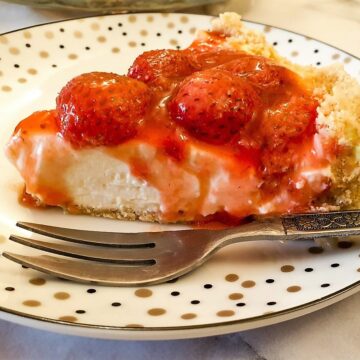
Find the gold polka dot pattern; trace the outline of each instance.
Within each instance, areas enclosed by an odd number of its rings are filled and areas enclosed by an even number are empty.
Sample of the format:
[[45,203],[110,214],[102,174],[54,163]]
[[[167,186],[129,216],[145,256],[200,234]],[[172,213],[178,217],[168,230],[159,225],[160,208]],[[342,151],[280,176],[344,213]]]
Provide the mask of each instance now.
[[83,37],[83,33],[80,31],[76,30],[75,32],[74,30],[74,36],[77,38],[82,38]]
[[228,274],[227,276],[226,274],[225,280],[229,282],[234,282],[238,280],[239,278],[240,277],[236,274]]
[[8,44],[8,38],[5,36],[0,36],[0,44]]
[[45,284],[46,282],[47,281],[43,278],[33,278],[29,280],[29,284],[30,283],[33,285],[40,286]]
[[41,302],[36,300],[25,300],[24,302],[23,300],[23,305],[30,307],[37,307],[41,306]]
[[148,310],[148,314],[152,316],[160,316],[165,314],[166,312],[166,310],[162,308],[153,308]]
[[245,296],[241,293],[233,293],[229,294],[228,298],[231,300],[239,300],[243,298]]
[[54,37],[54,33],[51,31],[46,31],[45,33],[45,37],[48,39],[53,39]]
[[141,288],[143,289],[137,289],[135,292],[135,296],[145,298],[149,297],[153,294],[152,290],[145,288]]
[[56,298],[58,300],[66,300],[70,298],[70,294],[66,292],[57,292],[54,294],[54,298]]
[[241,284],[242,287],[247,288],[251,288],[255,286],[257,284],[254,281],[250,280],[245,280],[247,281],[243,281]]
[[12,91],[12,88],[11,87],[7,85],[3,85],[1,88],[2,91],[4,92],[8,92]]
[[232,310],[223,310],[219,311],[215,314],[219,317],[230,317],[235,315],[235,312]]
[[292,285],[294,286],[289,286],[287,289],[287,291],[292,293],[297,292],[299,292],[301,289],[301,287],[296,285]]
[[10,54],[15,55],[16,55],[20,54],[20,50],[16,47],[10,47],[9,50]]
[[[262,272],[262,277],[238,261],[224,264],[223,272],[205,278],[200,269],[198,280],[189,280],[192,276],[181,278],[177,282],[137,289],[120,289],[96,288],[96,294],[87,293],[81,285],[77,286],[49,277],[44,277],[30,269],[20,269],[22,276],[26,276],[22,285],[7,280],[1,291],[12,301],[11,306],[25,313],[43,313],[52,319],[70,322],[90,323],[96,318],[98,323],[137,328],[148,326],[190,326],[194,324],[226,322],[245,318],[250,310],[254,309],[253,296],[261,296],[256,315],[275,313],[267,310],[274,302],[276,311],[282,310],[282,304],[298,305],[301,297],[314,290],[310,272],[318,274],[326,271],[316,261],[319,257],[311,255],[326,252],[326,256],[332,257],[330,250],[308,244],[304,246],[302,256],[307,256],[311,270],[307,273],[304,266],[299,266],[296,258],[281,259],[274,255],[274,263],[260,265],[270,269],[268,273]],[[0,52],[5,61],[0,61],[0,96],[12,98],[17,95],[18,89],[23,94],[46,78],[47,74],[59,76],[67,68],[81,66],[83,60],[94,70],[100,63],[90,64],[91,59],[106,61],[100,65],[105,67],[109,58],[111,72],[128,65],[128,54],[154,48],[172,48],[189,44],[197,30],[205,28],[199,20],[183,14],[127,14],[76,20],[20,31],[17,38],[11,34],[0,36]],[[325,65],[337,59],[350,68],[356,65],[356,60],[337,49],[326,49],[314,41],[306,43],[306,48],[302,48],[297,37],[288,34],[278,39],[279,30],[269,26],[258,26],[276,45],[280,52],[301,62],[306,54],[308,63]],[[344,262],[335,259],[326,266],[346,279]],[[333,285],[327,274],[317,286],[321,289],[321,295],[331,293]],[[338,253],[349,254],[357,248],[357,244],[339,244]],[[360,268],[356,262],[350,273],[359,278]],[[222,299],[213,309],[209,304],[214,300]],[[103,310],[95,315],[94,304]],[[27,293],[26,300],[17,297]],[[329,267],[333,263],[340,263],[338,267]],[[0,243],[7,240],[0,234]],[[328,283],[329,287],[321,288],[321,284]],[[61,313],[56,313],[54,309],[61,309]],[[270,283],[265,279],[275,279]],[[212,287],[204,287],[211,282]],[[78,296],[80,287],[82,296]],[[191,299],[199,299],[198,303]]]
[[184,313],[186,314],[182,314],[181,317],[182,319],[186,320],[190,320],[195,318],[198,316],[194,313]]
[[26,71],[31,75],[36,75],[37,74],[37,70],[33,68],[30,68]]
[[23,35],[26,40],[27,39],[31,39],[32,37],[32,35],[30,31],[26,30],[23,32]]
[[290,265],[283,265],[281,268],[281,272],[285,272],[285,273],[294,271],[295,267],[294,269],[294,266]]
[[97,31],[100,29],[100,25],[97,23],[92,23],[90,27],[91,27],[92,30]]

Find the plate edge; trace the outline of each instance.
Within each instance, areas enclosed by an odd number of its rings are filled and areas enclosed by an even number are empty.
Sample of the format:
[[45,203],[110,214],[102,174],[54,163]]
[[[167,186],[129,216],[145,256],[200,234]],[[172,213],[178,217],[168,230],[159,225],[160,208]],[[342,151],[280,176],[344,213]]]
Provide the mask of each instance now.
[[[0,33],[0,37],[20,31],[26,30],[38,27],[59,23],[90,18],[102,17],[123,16],[128,16],[129,14],[146,15],[150,14],[155,15],[160,15],[164,13],[158,12],[135,12],[133,13],[127,13],[125,14],[121,13],[101,14],[87,15],[65,19],[52,21],[20,28],[12,30],[2,33]],[[295,31],[261,22],[249,20],[242,18],[245,23],[250,23],[260,25],[267,26],[290,33],[302,36],[318,42],[331,47],[348,55],[360,61],[360,57],[338,47],[330,44],[324,41],[306,35]],[[175,13],[169,12],[166,14],[179,15],[194,16],[201,17],[214,18],[217,16],[205,14],[198,14],[177,12]]]
[[274,319],[303,311],[315,306],[324,305],[323,307],[335,303],[336,298],[341,297],[339,301],[360,291],[360,280],[325,296],[297,306],[267,314],[242,319],[220,322],[194,325],[159,327],[133,327],[104,325],[97,325],[78,322],[69,322],[21,312],[0,306],[0,312],[1,312],[36,321],[41,322],[80,328],[115,331],[124,331],[146,333],[162,331],[182,331],[186,330],[211,329],[218,327],[237,325],[247,325],[261,321],[270,320]]

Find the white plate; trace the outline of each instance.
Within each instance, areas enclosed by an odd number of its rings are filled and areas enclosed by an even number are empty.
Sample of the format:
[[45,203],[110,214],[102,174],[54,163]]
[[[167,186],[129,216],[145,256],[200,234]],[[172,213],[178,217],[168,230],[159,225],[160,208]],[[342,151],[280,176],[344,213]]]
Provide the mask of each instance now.
[[[337,301],[359,290],[360,272],[359,244],[341,243],[346,248],[320,249],[311,242],[281,243],[260,242],[256,244],[240,244],[224,249],[199,270],[174,282],[142,289],[130,288],[93,287],[53,278],[19,266],[3,258],[0,259],[0,318],[40,328],[85,336],[125,339],[161,339],[195,337],[226,333],[271,324],[308,313]],[[192,41],[196,28],[209,28],[210,17],[178,14],[139,14],[96,17],[54,23],[21,30],[0,36],[0,80],[1,128],[0,143],[2,148],[19,120],[37,109],[53,108],[57,91],[73,76],[86,71],[112,71],[124,74],[136,55],[148,49],[185,47]],[[0,160],[0,230],[1,250],[25,253],[33,252],[6,240],[11,232],[23,233],[13,227],[16,221],[21,220],[87,229],[114,231],[139,231],[160,229],[162,227],[136,222],[125,222],[80,216],[63,215],[60,210],[35,210],[22,207],[18,204],[17,197],[21,179],[2,154]],[[346,69],[355,76],[359,75],[360,61],[348,54],[324,44],[287,31],[248,22],[249,27],[265,31],[269,41],[277,47],[280,53],[301,64],[326,65],[336,60],[345,63]]]

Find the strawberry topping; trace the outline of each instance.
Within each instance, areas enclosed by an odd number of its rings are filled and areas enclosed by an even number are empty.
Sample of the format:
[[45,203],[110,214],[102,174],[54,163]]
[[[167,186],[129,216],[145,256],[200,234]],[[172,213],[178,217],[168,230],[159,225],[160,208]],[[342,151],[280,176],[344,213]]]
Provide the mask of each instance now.
[[223,144],[229,142],[254,115],[255,111],[261,104],[260,100],[252,85],[226,71],[211,69],[195,73],[183,81],[177,92],[168,105],[168,109],[171,117],[179,124],[188,130],[191,135],[201,140],[214,144]]
[[274,64],[269,60],[261,56],[245,55],[219,66],[220,69],[229,71],[249,81],[263,90],[278,89],[278,87],[286,83],[290,83],[296,76],[289,70],[284,67]]
[[318,103],[312,99],[306,96],[292,96],[288,102],[273,106],[265,111],[263,115],[261,131],[263,138],[263,143],[264,149],[262,157],[263,169],[265,174],[285,173],[291,169],[294,164],[295,155],[299,144],[304,137],[305,133],[307,138],[311,137],[316,131],[315,121],[317,116],[316,110]]
[[164,150],[167,156],[169,156],[179,162],[181,162],[185,157],[185,153],[184,146],[183,142],[179,139],[174,137],[170,137],[165,138],[162,144]]
[[282,147],[289,141],[293,140],[302,136],[308,128],[311,134],[313,134],[315,130],[314,126],[316,117],[317,115],[316,110],[318,103],[306,96],[292,96],[288,102],[279,104],[267,109],[263,115],[261,131],[264,137],[265,143],[269,148],[277,148]]
[[189,61],[193,67],[197,70],[204,70],[227,63],[234,60],[241,58],[241,56],[245,56],[245,54],[238,51],[229,50],[225,49],[213,48],[207,49],[199,48],[195,47],[193,48],[189,48],[187,51]]
[[145,115],[150,102],[150,91],[145,83],[112,73],[94,72],[81,75],[71,80],[61,91],[57,99],[58,122],[62,135],[74,145],[79,146],[89,145],[96,146],[112,146],[117,145],[135,136],[140,125]]
[[128,71],[128,76],[146,83],[150,83],[164,87],[171,84],[168,79],[174,79],[184,77],[191,74],[195,69],[190,63],[184,51],[176,50],[154,50],[145,52],[137,57]]
[[[62,89],[57,99],[56,111],[35,114],[38,122],[28,120],[20,124],[23,137],[30,128],[39,131],[58,131],[75,147],[105,146],[110,147],[107,151],[128,164],[133,175],[144,180],[157,189],[162,197],[166,219],[175,220],[197,219],[202,211],[231,219],[268,211],[294,211],[298,209],[308,209],[310,202],[326,188],[325,179],[316,189],[310,180],[302,179],[301,171],[320,165],[314,146],[316,130],[317,103],[298,75],[266,58],[219,47],[224,42],[224,35],[209,33],[185,50],[155,50],[145,52],[136,58],[126,76],[102,72],[84,74],[74,78]],[[146,156],[136,149],[142,144],[151,145]],[[216,179],[216,186],[210,181],[216,176],[220,168],[224,170]],[[182,202],[182,198],[192,198],[186,207]],[[192,186],[198,179],[198,188],[192,191]]]

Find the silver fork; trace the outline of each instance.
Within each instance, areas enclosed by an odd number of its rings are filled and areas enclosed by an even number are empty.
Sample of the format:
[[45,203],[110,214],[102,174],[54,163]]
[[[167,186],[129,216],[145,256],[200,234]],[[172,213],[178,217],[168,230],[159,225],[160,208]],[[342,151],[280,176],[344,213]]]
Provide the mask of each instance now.
[[49,274],[79,282],[98,284],[112,286],[128,286],[161,283],[181,276],[200,266],[222,247],[238,242],[264,240],[291,240],[360,235],[360,211],[351,211],[289,215],[275,218],[266,218],[258,219],[237,227],[221,230],[190,230],[136,233],[122,233],[87,231],[63,228],[24,222],[18,222],[16,226],[30,231],[75,244],[58,243],[42,241],[26,238],[16,235],[11,235],[10,240],[40,250],[78,259],[74,260],[46,255],[35,256],[21,255],[3,251],[3,256],[23,265]]

